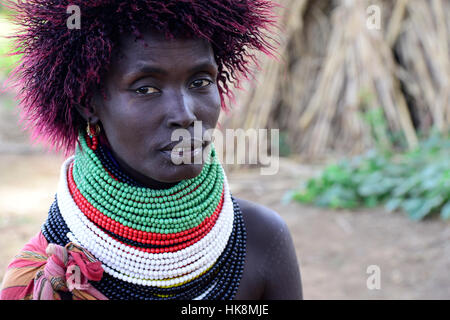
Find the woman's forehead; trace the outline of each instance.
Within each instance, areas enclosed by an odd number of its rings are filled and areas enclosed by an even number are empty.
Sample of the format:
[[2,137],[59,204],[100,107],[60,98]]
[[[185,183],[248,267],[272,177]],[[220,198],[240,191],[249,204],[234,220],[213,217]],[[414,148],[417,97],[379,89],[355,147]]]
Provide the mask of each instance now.
[[169,66],[181,64],[187,67],[192,64],[204,64],[209,63],[214,66],[217,66],[214,57],[214,53],[211,45],[208,41],[198,38],[181,38],[167,39],[162,34],[154,32],[146,32],[141,39],[136,39],[134,35],[124,35],[120,42],[120,55],[113,64],[116,70],[123,72],[128,72],[140,68],[144,65],[153,66]]

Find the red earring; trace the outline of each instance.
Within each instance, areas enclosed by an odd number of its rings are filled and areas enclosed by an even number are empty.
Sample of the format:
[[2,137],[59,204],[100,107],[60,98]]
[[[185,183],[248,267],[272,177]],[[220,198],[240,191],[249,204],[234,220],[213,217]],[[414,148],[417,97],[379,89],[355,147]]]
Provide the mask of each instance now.
[[97,123],[93,128],[91,125],[89,121],[88,120],[86,130],[87,138],[86,140],[89,148],[95,151],[97,149],[98,143],[98,136],[100,132],[100,127]]

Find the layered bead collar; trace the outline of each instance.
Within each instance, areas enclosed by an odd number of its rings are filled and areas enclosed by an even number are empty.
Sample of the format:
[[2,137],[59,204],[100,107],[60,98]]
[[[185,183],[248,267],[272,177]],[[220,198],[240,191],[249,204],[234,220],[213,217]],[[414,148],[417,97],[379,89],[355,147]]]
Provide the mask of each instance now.
[[200,175],[195,178],[182,181],[170,189],[156,190],[142,187],[125,175],[115,163],[108,150],[101,146],[92,150],[86,137],[80,133],[81,150],[78,146],[75,155],[67,159],[62,166],[57,195],[42,230],[48,241],[64,245],[70,241],[90,251],[102,264],[105,274],[102,280],[92,284],[110,299],[232,299],[237,291],[242,274],[245,257],[245,230],[241,211],[231,194],[224,170],[217,160],[213,146]]

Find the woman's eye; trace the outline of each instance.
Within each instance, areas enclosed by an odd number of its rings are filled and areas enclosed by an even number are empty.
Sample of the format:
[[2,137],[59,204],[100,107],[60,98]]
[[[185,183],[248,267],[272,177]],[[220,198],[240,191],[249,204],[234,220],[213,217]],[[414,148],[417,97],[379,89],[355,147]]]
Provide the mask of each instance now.
[[205,79],[201,79],[193,81],[190,87],[193,88],[202,88],[207,86],[212,83],[212,81]]
[[145,95],[153,93],[157,93],[160,91],[156,89],[156,88],[148,86],[143,86],[145,87],[141,87],[134,91],[137,93],[141,95]]

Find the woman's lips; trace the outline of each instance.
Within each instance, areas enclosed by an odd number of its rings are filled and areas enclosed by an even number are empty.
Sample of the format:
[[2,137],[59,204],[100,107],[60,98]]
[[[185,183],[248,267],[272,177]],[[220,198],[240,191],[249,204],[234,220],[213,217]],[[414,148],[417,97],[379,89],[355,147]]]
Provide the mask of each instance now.
[[170,157],[173,153],[174,156],[180,157],[184,157],[195,156],[202,152],[203,147],[201,145],[200,147],[194,148],[174,148],[171,150],[164,150],[160,151],[162,152],[169,155]]
[[182,161],[192,163],[202,154],[203,149],[207,147],[211,143],[208,141],[192,140],[191,143],[187,143],[179,142],[174,145],[172,144],[168,146],[161,150],[160,150],[166,157],[170,159],[177,164]]

